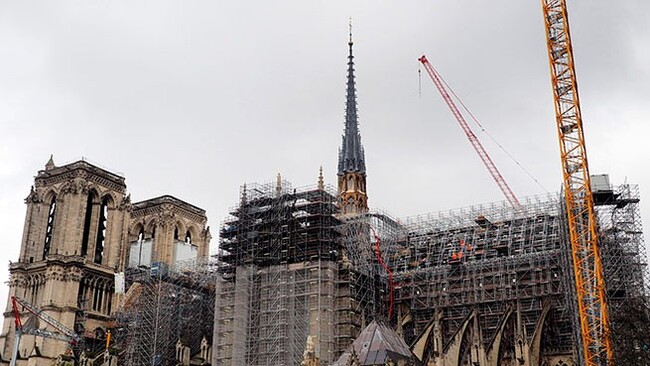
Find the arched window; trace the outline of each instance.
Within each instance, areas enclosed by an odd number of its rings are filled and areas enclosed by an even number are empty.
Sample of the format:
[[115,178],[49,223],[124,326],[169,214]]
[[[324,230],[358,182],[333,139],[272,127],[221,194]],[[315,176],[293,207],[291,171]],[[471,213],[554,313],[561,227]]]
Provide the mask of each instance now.
[[52,237],[54,229],[54,220],[56,208],[56,196],[53,196],[49,207],[47,224],[46,229],[44,245],[43,252],[43,259],[44,261],[49,253],[51,247]]
[[84,226],[82,239],[81,250],[81,256],[85,256],[87,255],[89,239],[92,214],[93,204],[93,194],[92,192],[88,194],[86,205],[86,210],[84,222]]
[[179,236],[178,227],[176,227],[174,233],[174,240],[177,240],[175,241],[179,240]]
[[355,211],[354,208],[354,202],[353,198],[349,197],[347,201],[346,212],[348,213],[352,213]]
[[347,190],[354,190],[355,186],[354,181],[354,179],[351,175],[348,179],[348,185]]
[[97,233],[97,237],[95,249],[94,263],[101,264],[103,260],[105,240],[106,236],[106,231],[108,222],[108,206],[109,198],[105,197],[102,201],[100,208],[98,226]]
[[153,226],[152,231],[151,238],[153,239],[155,238],[156,230],[156,226]]
[[100,281],[95,281],[93,285],[93,293],[92,306],[92,310],[96,311],[100,311],[100,307],[102,292],[102,288],[101,283],[98,282]]
[[144,239],[144,228],[141,227],[139,232],[137,241],[140,242],[142,242]]
[[192,243],[191,234],[189,230],[186,232],[185,239],[185,243],[190,244]]

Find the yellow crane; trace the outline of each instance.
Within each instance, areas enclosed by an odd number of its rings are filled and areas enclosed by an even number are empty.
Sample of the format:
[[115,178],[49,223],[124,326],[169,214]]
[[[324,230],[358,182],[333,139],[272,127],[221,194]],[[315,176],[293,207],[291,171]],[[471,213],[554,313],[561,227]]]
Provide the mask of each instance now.
[[611,339],[604,278],[600,256],[596,218],[590,180],[583,129],[566,4],[566,0],[542,0],[555,109],[557,128],[559,138],[564,188],[577,300],[580,324],[583,358],[586,366],[597,366],[612,365],[613,353]]

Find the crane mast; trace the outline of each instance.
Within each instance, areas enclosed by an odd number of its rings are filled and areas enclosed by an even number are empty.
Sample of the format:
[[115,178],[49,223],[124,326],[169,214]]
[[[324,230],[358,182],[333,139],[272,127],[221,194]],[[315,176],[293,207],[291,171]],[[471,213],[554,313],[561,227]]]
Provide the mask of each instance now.
[[422,64],[453,114],[466,135],[469,141],[479,156],[488,171],[510,204],[516,209],[520,209],[521,205],[513,192],[482,145],[480,141],[472,131],[447,91],[440,76],[427,59],[425,54],[418,59]]
[[552,84],[563,174],[564,191],[570,239],[581,333],[583,355],[586,366],[601,366],[610,364],[613,357],[603,271],[599,249],[596,216],[591,188],[577,85],[566,4],[566,0],[542,0]]

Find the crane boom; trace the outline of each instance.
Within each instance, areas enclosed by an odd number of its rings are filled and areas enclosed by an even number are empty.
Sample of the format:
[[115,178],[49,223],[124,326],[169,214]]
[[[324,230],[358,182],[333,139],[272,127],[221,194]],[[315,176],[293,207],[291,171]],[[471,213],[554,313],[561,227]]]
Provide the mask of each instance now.
[[466,135],[469,141],[477,153],[490,174],[510,204],[517,209],[521,208],[521,205],[490,157],[478,139],[469,126],[444,86],[441,77],[429,62],[424,54],[418,60],[421,62],[438,90]]
[[582,342],[582,350],[586,366],[606,365],[610,363],[613,357],[605,290],[605,283],[599,249],[596,218],[590,181],[573,55],[566,4],[566,0],[542,0],[542,4],[546,31],[548,55],[549,59],[562,166],[563,170],[564,190],[569,230]]
[[[12,308],[15,324],[15,330],[14,345],[9,366],[16,366],[18,355],[18,349],[23,334],[27,334],[64,341],[74,345],[81,341],[81,337],[73,331],[35,306],[23,299],[13,296],[11,298]],[[43,329],[25,327],[22,322],[21,317],[21,313],[19,309],[19,304],[26,310],[47,323],[62,333],[58,333]]]
[[[13,296],[12,299],[13,306],[17,308],[16,303],[21,305],[28,311],[52,326],[59,331],[64,335],[74,342],[78,342],[82,338],[80,336],[70,329],[58,321],[30,303],[23,299]],[[16,313],[16,310],[13,312]]]

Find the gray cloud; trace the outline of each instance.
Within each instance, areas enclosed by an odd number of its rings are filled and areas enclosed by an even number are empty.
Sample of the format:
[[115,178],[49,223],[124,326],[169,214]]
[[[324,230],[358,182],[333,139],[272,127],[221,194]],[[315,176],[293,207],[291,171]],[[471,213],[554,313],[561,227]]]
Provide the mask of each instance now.
[[[21,236],[25,197],[34,176],[53,152],[59,165],[83,156],[126,176],[129,191],[136,200],[169,193],[207,209],[213,233],[236,200],[240,183],[248,181],[272,181],[278,170],[296,186],[315,184],[319,165],[323,165],[328,183],[335,183],[336,153],[343,125],[348,16],[353,17],[361,131],[367,157],[370,204],[401,216],[447,209],[503,199],[426,76],[422,74],[422,96],[418,96],[417,57],[424,52],[494,136],[551,191],[559,190],[561,177],[541,10],[537,2],[464,0],[392,2],[361,1],[145,2],[5,2],[0,7],[0,228],[6,244],[0,260],[16,260]],[[640,0],[617,3],[602,0],[570,3],[570,16],[592,173],[609,172],[614,182],[639,182],[647,199],[650,175],[647,171],[650,68],[648,16],[650,5]],[[483,135],[478,134],[519,197],[544,192]],[[644,223],[650,228],[650,212],[644,210]]]

